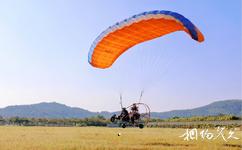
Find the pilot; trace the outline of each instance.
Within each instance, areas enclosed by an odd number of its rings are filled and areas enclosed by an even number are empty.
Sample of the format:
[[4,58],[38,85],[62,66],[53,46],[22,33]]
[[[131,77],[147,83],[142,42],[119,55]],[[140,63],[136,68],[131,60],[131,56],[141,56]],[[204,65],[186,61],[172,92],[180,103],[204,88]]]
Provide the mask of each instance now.
[[131,111],[134,112],[138,112],[138,108],[136,104],[134,103],[131,108]]
[[130,117],[131,119],[132,124],[134,124],[136,119],[137,121],[140,117],[140,114],[139,114],[137,105],[134,103],[131,108],[130,116],[132,117]]
[[129,119],[129,114],[126,108],[122,108],[121,115],[120,113],[119,118],[123,121],[127,121],[128,122],[130,118]]

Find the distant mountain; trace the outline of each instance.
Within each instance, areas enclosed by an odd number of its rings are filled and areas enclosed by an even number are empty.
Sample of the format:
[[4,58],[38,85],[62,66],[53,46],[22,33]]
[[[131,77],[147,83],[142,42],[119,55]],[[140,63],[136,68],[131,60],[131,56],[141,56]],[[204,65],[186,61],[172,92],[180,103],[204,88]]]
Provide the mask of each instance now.
[[176,110],[165,112],[159,112],[161,113],[154,112],[152,113],[152,117],[157,118],[169,118],[177,116],[178,117],[182,117],[201,116],[215,115],[224,114],[228,114],[237,116],[241,116],[242,114],[242,100],[225,100],[223,101],[217,101],[212,103],[205,106],[200,107],[192,109],[180,110]]
[[[102,115],[106,117],[110,117],[113,114],[118,112],[109,112],[105,111],[101,112],[93,112],[80,108],[75,107],[71,107],[61,104],[54,102],[48,103],[44,102],[42,103],[35,104],[29,105],[22,105],[10,106],[0,109],[0,116],[5,117],[12,117],[19,116],[17,117],[38,118],[82,118],[95,116],[100,115]],[[233,115],[240,116],[242,115],[242,100],[227,100],[223,101],[218,101],[205,106],[192,109],[182,110],[176,110],[165,112],[153,112],[151,113],[151,117],[156,118],[169,118],[177,116],[178,117],[202,116],[214,115],[225,114],[229,114]]]
[[16,116],[20,117],[43,118],[82,118],[94,116],[97,114],[84,109],[83,109],[75,107],[70,107],[63,104],[61,104],[54,102],[48,103],[45,102],[36,104],[28,105],[23,105],[9,106],[2,109],[0,109],[0,116],[5,117],[12,117]]

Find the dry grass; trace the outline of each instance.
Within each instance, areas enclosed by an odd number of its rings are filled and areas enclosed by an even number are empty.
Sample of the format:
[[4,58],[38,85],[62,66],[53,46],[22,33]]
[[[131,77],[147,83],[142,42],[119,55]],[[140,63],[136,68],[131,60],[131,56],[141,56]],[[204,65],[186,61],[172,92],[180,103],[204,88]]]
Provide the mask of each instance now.
[[[178,136],[182,135],[185,131],[185,129],[149,128],[140,129],[136,128],[128,128],[124,129],[120,128],[91,127],[23,127],[0,127],[0,150],[77,150],[81,149],[88,150],[112,150],[116,149],[121,150],[147,150],[152,149],[156,150],[165,149],[197,149],[202,150],[225,149],[223,150],[231,149],[235,149],[242,150],[241,140],[233,140],[225,142],[220,138],[212,141],[204,140],[199,139],[198,141],[185,141]],[[242,131],[235,131],[237,137],[242,138]],[[122,134],[121,136],[117,136],[118,132]]]

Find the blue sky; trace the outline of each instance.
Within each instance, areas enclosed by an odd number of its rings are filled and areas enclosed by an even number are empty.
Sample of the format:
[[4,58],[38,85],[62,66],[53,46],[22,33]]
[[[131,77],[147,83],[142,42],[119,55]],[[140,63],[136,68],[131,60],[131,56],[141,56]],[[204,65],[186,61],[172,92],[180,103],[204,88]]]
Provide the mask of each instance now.
[[[148,103],[153,111],[161,111],[190,108],[204,105],[217,100],[241,98],[241,9],[241,0],[231,0],[199,0],[195,1],[187,0],[174,1],[166,0],[155,1],[139,0],[126,0],[118,1],[104,0],[80,1],[76,0],[28,1],[0,1],[0,108],[8,105],[25,104],[54,101],[72,106],[85,108],[93,111],[110,110],[119,110],[119,92],[123,93],[125,106],[137,100],[140,92],[144,88],[143,102]],[[205,42],[201,43],[194,42],[185,32],[178,32],[150,41],[143,43],[132,48],[118,59],[111,68],[104,70],[97,69],[88,64],[87,57],[90,46],[96,37],[109,26],[133,15],[149,10],[168,10],[178,12],[191,20],[203,33],[205,37]]]

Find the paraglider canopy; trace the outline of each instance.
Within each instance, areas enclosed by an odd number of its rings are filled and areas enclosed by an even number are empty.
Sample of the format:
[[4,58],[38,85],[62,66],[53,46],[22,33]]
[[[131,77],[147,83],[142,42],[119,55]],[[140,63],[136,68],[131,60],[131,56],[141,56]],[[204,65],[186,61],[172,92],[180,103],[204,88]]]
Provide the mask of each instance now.
[[143,12],[143,13],[136,15],[115,24],[115,25],[111,26],[100,34],[93,43],[90,49],[88,56],[88,60],[91,65],[95,67],[104,69],[110,67],[120,55],[133,46],[148,40],[151,40],[176,31],[184,31],[190,35],[192,39],[196,40],[196,41],[200,42],[204,41],[204,36],[199,30],[193,23],[183,16],[175,12],[167,11],[160,11],[156,10],[156,11]]

